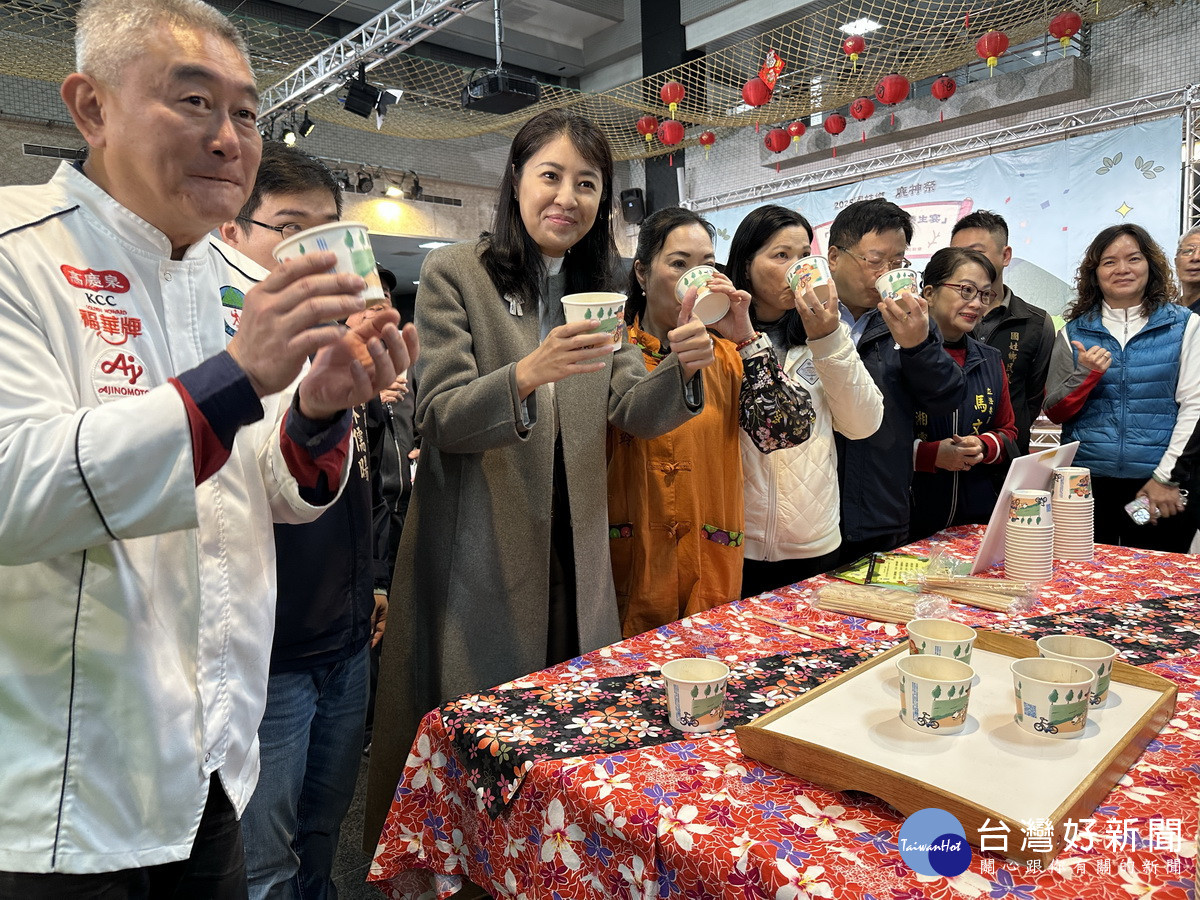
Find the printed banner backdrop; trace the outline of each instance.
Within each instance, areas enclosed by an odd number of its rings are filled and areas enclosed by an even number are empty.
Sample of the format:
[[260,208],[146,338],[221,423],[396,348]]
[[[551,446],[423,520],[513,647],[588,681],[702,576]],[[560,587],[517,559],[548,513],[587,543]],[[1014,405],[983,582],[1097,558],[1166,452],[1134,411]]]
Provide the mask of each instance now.
[[[1017,294],[1059,316],[1069,301],[1079,260],[1091,239],[1103,228],[1126,220],[1143,226],[1172,256],[1179,234],[1182,118],[1173,117],[1031,147],[949,163],[786,197],[776,202],[800,211],[815,227],[814,253],[825,255],[830,222],[842,208],[857,200],[882,197],[906,209],[915,219],[915,234],[908,256],[919,271],[935,250],[947,245],[954,222],[975,209],[987,209],[1001,214],[1009,224],[1013,259],[1004,280]],[[716,257],[724,261],[738,224],[760,202],[704,214],[718,230]]]

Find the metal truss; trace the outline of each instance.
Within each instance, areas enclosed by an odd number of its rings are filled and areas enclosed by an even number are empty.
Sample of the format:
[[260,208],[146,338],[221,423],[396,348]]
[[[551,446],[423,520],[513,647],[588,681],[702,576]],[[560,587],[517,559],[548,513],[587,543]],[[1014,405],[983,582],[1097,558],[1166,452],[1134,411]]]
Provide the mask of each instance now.
[[482,0],[401,0],[302,65],[265,91],[260,102],[260,116],[266,116],[312,102],[340,88],[348,75],[362,64],[368,71],[443,28]]
[[[1193,141],[1200,141],[1200,119],[1195,108],[1200,102],[1200,86],[1194,84],[1184,89],[1168,91],[936,144],[929,144],[893,152],[863,160],[840,163],[814,171],[720,194],[685,201],[681,204],[696,210],[709,210],[798,193],[813,189],[822,189],[881,175],[1037,144],[1167,116],[1183,111]],[[1200,149],[1198,142],[1193,150],[1192,165],[1184,166],[1185,198],[1190,198],[1189,208],[1193,221],[1200,221]]]
[[1200,116],[1197,109],[1200,104],[1200,85],[1194,84],[1187,88],[1184,109],[1182,185],[1182,198],[1181,233],[1200,223]]

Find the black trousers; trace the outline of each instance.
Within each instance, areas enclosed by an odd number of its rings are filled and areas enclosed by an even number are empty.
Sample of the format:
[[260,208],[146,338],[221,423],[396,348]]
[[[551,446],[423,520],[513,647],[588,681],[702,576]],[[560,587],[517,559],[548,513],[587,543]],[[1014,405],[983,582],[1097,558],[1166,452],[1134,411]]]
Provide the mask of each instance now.
[[235,812],[215,772],[210,782],[208,798],[190,856],[187,860],[153,866],[94,874],[45,874],[0,872],[0,900],[168,900],[246,900],[248,893],[241,828]]
[[1179,514],[1158,520],[1156,524],[1136,525],[1124,510],[1124,505],[1133,500],[1147,479],[1128,479],[1093,476],[1092,487],[1094,502],[1094,538],[1097,543],[1180,553],[1187,553],[1196,528],[1190,505],[1191,501],[1200,503],[1200,498],[1189,497],[1189,507]]
[[741,590],[740,594],[741,598],[752,597],[777,588],[794,584],[830,570],[838,564],[839,551],[835,550],[827,554],[817,557],[800,559],[788,559],[772,562],[748,559],[744,559]]

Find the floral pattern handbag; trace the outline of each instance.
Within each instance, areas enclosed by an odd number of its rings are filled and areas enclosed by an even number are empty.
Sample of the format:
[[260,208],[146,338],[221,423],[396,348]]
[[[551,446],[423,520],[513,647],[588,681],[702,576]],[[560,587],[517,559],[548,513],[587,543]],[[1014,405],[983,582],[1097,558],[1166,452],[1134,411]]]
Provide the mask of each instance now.
[[808,391],[787,377],[773,352],[755,354],[743,360],[744,371],[739,400],[739,425],[763,454],[777,450],[799,446],[809,439],[816,415]]

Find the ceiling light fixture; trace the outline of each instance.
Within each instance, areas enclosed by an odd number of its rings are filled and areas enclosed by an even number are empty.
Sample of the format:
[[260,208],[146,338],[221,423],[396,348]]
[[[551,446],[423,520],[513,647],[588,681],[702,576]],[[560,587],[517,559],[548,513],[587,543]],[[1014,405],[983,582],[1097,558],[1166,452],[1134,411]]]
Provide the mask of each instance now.
[[345,110],[365,118],[370,117],[375,110],[380,98],[381,90],[367,82],[365,76],[365,64],[360,63],[357,77],[346,83],[347,94],[343,101]]
[[284,125],[281,137],[282,142],[289,147],[294,147],[297,141],[297,133],[293,118],[289,123]]
[[315,127],[315,124],[308,114],[307,109],[305,109],[303,117],[299,127],[299,133],[301,137],[308,138],[311,134]]
[[372,192],[374,188],[374,178],[364,169],[360,169],[357,176],[356,189],[359,194],[368,194]]
[[882,27],[880,22],[864,17],[839,26],[839,30],[852,35],[863,35],[877,30]]

